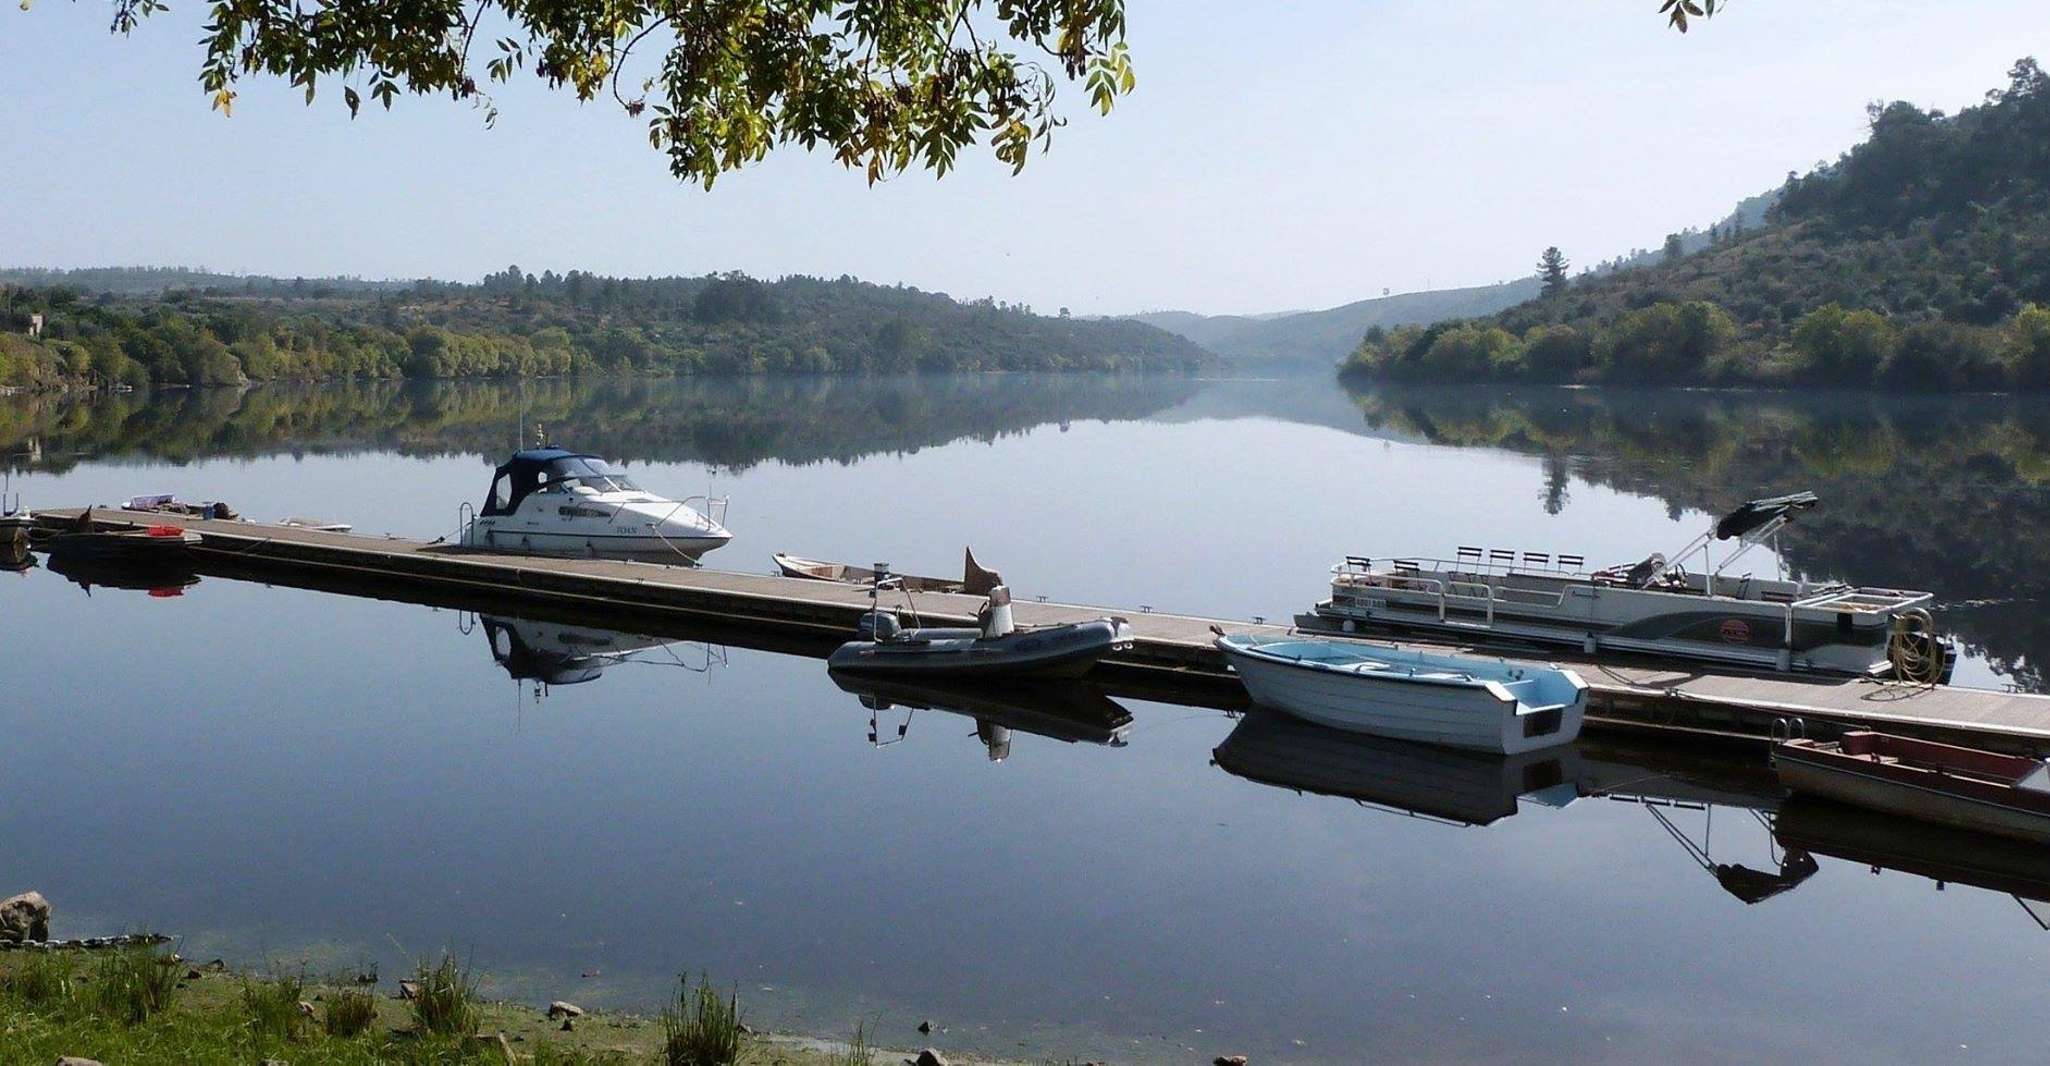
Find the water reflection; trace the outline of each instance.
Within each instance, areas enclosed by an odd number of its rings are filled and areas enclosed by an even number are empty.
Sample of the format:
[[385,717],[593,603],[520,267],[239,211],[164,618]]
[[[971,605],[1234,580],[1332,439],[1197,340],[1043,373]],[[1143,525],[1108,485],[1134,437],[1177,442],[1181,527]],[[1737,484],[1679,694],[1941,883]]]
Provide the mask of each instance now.
[[589,451],[624,462],[687,461],[738,471],[766,461],[851,463],[865,456],[911,452],[961,439],[992,441],[1048,424],[1143,418],[1184,401],[1201,387],[1191,379],[1165,376],[949,375],[898,379],[702,379],[580,378],[511,382],[342,383],[322,386],[272,385],[251,389],[164,390],[156,393],[22,396],[0,400],[0,451],[10,468],[60,474],[88,460],[131,456],[180,463],[211,457],[395,452],[413,456],[468,454],[495,458],[530,439],[537,424]]
[[985,685],[917,683],[832,671],[830,677],[844,691],[852,694],[870,711],[868,741],[875,747],[885,747],[906,740],[918,710],[956,715],[974,720],[974,734],[990,762],[1002,762],[1011,755],[1014,731],[1063,742],[1124,747],[1134,724],[1132,713],[1088,682],[1016,681]]
[[[1213,764],[1240,778],[1297,792],[1346,799],[1362,807],[1460,827],[1490,826],[1516,815],[1525,802],[1556,809],[1577,802],[1610,801],[1638,806],[1681,855],[1735,899],[1752,906],[1795,890],[1821,872],[1818,855],[1929,878],[1939,889],[1957,883],[2014,896],[2033,921],[2050,931],[2050,907],[2034,907],[2025,900],[2050,904],[2050,852],[2001,838],[1901,819],[1806,797],[1788,800],[1757,749],[1743,746],[1720,753],[1594,735],[1562,749],[1503,758],[1341,732],[1258,708],[1245,714],[1212,755]],[[1732,845],[1763,856],[1754,864],[1729,859]]]
[[463,628],[481,628],[495,661],[516,682],[534,681],[538,697],[545,695],[547,688],[590,683],[599,679],[608,670],[629,662],[670,667],[693,673],[705,673],[727,664],[726,648],[706,642],[690,642],[574,624],[479,614],[473,624],[466,615]]
[[158,560],[117,555],[103,556],[80,552],[53,551],[47,558],[46,567],[53,573],[61,575],[91,596],[95,588],[144,592],[151,598],[175,598],[199,583],[200,577],[189,561]]

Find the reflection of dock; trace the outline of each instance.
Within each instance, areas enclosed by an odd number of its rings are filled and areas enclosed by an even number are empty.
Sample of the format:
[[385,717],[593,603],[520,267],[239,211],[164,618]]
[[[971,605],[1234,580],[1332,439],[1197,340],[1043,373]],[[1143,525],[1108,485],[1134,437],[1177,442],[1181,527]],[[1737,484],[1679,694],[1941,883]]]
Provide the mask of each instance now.
[[[205,539],[197,552],[206,573],[229,570],[275,583],[400,599],[472,595],[533,611],[601,610],[639,629],[683,623],[717,630],[723,643],[750,643],[748,632],[762,645],[820,653],[851,630],[868,603],[868,590],[821,581],[600,560],[534,558],[468,552],[411,540],[331,533],[261,524],[94,510],[101,528],[175,523],[200,531]],[[1733,674],[1663,666],[1567,660],[1590,681],[1589,725],[1686,735],[1764,739],[1775,719],[1798,715],[1816,725],[1861,726],[1981,747],[2036,752],[2050,751],[2050,698],[1948,687],[1922,688],[1858,680]],[[1244,699],[1211,645],[1210,618],[1129,612],[1138,639],[1132,650],[1104,662],[1097,675],[1114,694],[1228,706]],[[929,624],[971,625],[980,598],[921,593],[917,605]],[[1104,608],[1042,603],[1016,604],[1020,625],[1094,620]],[[1225,622],[1234,631],[1282,630]],[[45,512],[51,522],[77,516],[73,511]]]

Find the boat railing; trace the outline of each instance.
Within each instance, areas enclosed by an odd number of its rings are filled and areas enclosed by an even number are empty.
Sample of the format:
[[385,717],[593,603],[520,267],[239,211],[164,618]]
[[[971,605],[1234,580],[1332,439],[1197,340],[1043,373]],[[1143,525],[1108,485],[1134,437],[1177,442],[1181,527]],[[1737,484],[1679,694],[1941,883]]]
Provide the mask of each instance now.
[[1441,622],[1448,621],[1452,608],[1468,609],[1477,607],[1483,612],[1486,626],[1494,625],[1497,604],[1556,608],[1564,605],[1566,587],[1553,590],[1506,587],[1490,581],[1478,581],[1455,576],[1427,576],[1421,571],[1413,573],[1377,571],[1341,579],[1348,585],[1414,593],[1428,597],[1435,597],[1438,617]]
[[1789,606],[1797,608],[1828,609],[1858,613],[1880,613],[1911,607],[1928,605],[1934,598],[1933,593],[1879,588],[1849,588],[1840,586],[1794,602]]

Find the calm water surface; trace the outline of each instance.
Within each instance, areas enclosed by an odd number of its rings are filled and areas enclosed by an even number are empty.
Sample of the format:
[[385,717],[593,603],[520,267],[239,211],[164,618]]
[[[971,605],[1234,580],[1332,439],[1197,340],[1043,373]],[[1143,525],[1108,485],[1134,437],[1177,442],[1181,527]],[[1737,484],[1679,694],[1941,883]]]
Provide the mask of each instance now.
[[[755,1021],[830,1036],[864,1019],[900,1047],[931,1017],[941,1047],[1019,1056],[1186,1062],[1235,1051],[1262,1061],[2037,1060],[2050,1030],[2045,856],[1788,806],[1752,761],[1715,762],[1595,736],[1559,756],[1511,767],[1338,738],[1280,721],[1075,692],[950,711],[843,692],[816,661],[678,633],[636,638],[573,626],[205,578],[176,598],[76,584],[40,569],[2,575],[0,893],[36,887],[56,901],[61,936],[143,925],[181,934],[186,955],[319,968],[404,961],[452,945],[473,957],[502,995],[648,1009],[682,968],[737,985]],[[1247,618],[1307,607],[1340,553],[1436,552],[1473,543],[1621,561],[1676,547],[1744,496],[1815,487],[1826,505],[1785,547],[1792,568],[1937,591],[1970,653],[1961,682],[2041,689],[2050,436],[2036,412],[2004,401],[1617,393],[1436,391],[1347,394],[1324,381],[941,379],[732,385],[612,382],[412,390],[364,388],[0,401],[0,444],[30,505],[69,505],[158,491],[229,501],[254,518],[313,513],[411,537],[445,535],[523,428],[623,459],[657,492],[731,494],[735,540],[712,565],[764,571],[774,550],[950,573],[967,543],[1025,594]]]

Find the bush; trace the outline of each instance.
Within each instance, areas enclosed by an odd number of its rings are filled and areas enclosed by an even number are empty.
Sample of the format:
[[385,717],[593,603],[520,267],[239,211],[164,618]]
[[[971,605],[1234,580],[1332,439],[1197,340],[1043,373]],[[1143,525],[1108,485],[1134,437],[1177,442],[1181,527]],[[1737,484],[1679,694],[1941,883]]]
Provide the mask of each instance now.
[[72,959],[63,952],[36,952],[27,955],[11,973],[0,974],[0,995],[29,1007],[42,1007],[60,1003],[70,995],[75,968]]
[[664,1066],[732,1066],[741,1055],[743,1040],[737,994],[723,998],[702,975],[694,988],[687,975],[680,979],[677,1006],[662,1013]]
[[1897,335],[1891,323],[1883,316],[1869,310],[1850,311],[1833,302],[1809,312],[1796,323],[1792,332],[1793,345],[1806,361],[1810,375],[1816,380],[1831,384],[1862,385],[1870,383],[1893,352],[1897,342]]
[[1894,354],[1882,369],[1882,379],[1891,386],[1919,391],[2002,388],[2010,379],[2006,366],[1999,361],[1992,331],[1950,322],[1932,321],[1915,324],[1904,332]]
[[430,967],[423,959],[415,970],[416,994],[411,1002],[415,1023],[424,1032],[440,1035],[466,1036],[475,1032],[479,1019],[475,985],[471,974],[460,965],[453,954],[444,953],[439,962]]
[[1706,363],[1734,338],[1736,330],[1728,315],[1713,303],[1698,300],[1682,304],[1663,302],[1621,315],[1602,332],[1597,348],[1597,362],[1613,379],[1678,383],[1697,379]]
[[374,992],[360,989],[346,989],[337,992],[328,1000],[322,1023],[323,1029],[329,1036],[346,1039],[355,1037],[367,1031],[375,1024],[377,1016],[377,1002]]
[[2012,366],[2017,387],[2034,390],[2050,389],[2050,309],[2032,304],[2018,313],[2008,330],[2006,341],[2006,361]]
[[1525,334],[1523,360],[1527,373],[1538,380],[1547,381],[1569,380],[1591,365],[1592,347],[1587,336],[1573,327],[1564,325],[1535,326]]
[[175,957],[149,948],[109,952],[98,959],[90,976],[90,995],[92,1006],[103,1016],[130,1024],[140,1024],[169,1007],[177,989],[182,965]]

